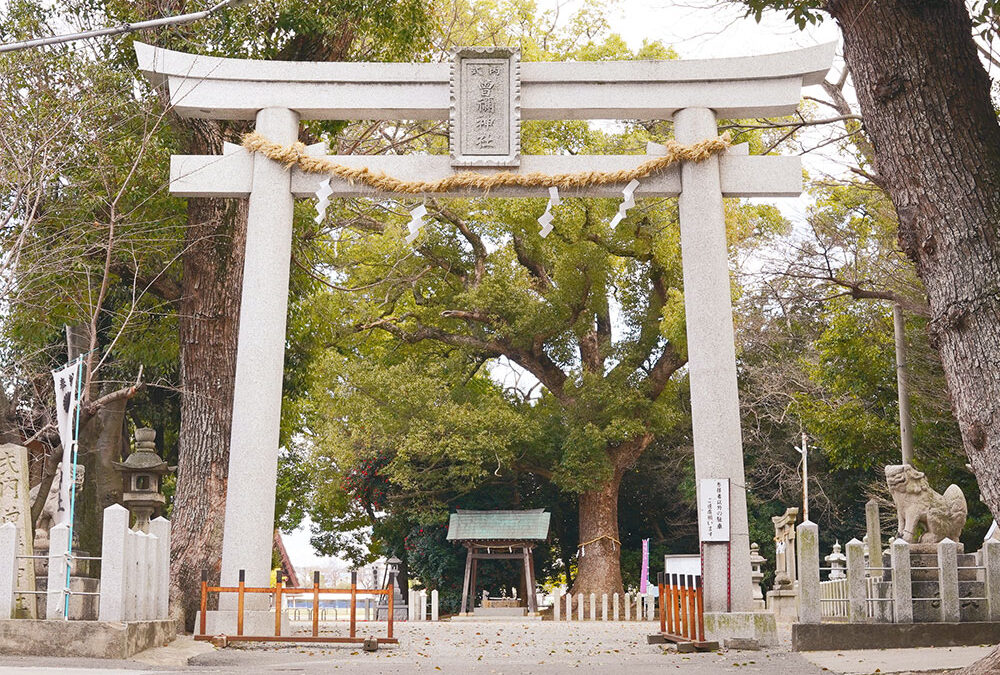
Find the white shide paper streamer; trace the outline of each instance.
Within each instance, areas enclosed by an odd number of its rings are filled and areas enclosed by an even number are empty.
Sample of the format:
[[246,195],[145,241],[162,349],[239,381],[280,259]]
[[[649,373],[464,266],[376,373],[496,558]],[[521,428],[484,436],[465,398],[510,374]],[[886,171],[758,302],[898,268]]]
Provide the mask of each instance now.
[[639,185],[638,179],[632,179],[623,190],[624,201],[619,207],[618,211],[610,223],[610,227],[614,228],[624,219],[629,209],[635,206],[634,195],[635,190]]
[[317,215],[314,220],[319,226],[324,222],[326,211],[330,203],[330,197],[333,191],[330,185],[330,178],[325,178],[320,183],[316,193],[317,202],[316,207]]
[[543,215],[538,220],[542,227],[539,233],[543,239],[553,230],[552,221],[555,219],[550,210],[555,206],[558,206],[561,202],[557,186],[553,186],[549,188],[549,200]]
[[424,223],[424,218],[428,212],[425,204],[421,204],[410,211],[411,219],[408,225],[409,234],[404,238],[408,244],[412,244],[417,237]]

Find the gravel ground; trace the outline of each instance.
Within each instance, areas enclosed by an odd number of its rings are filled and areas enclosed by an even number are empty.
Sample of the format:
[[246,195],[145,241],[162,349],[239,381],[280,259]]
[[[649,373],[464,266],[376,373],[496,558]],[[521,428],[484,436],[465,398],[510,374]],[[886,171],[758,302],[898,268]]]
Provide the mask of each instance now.
[[[782,647],[766,650],[678,654],[668,647],[647,644],[646,637],[658,627],[655,623],[574,622],[482,622],[400,623],[394,626],[399,646],[382,645],[376,653],[366,653],[356,646],[290,645],[278,646],[261,643],[241,643],[222,650],[184,636],[165,648],[150,650],[129,661],[106,661],[28,657],[0,657],[0,675],[47,673],[67,675],[97,675],[111,671],[121,675],[157,673],[219,673],[249,675],[260,673],[407,673],[475,673],[506,674],[531,673],[624,673],[631,675],[677,671],[693,675],[714,675],[720,673],[766,673],[770,675],[818,675],[822,673],[883,673],[940,672],[970,663],[980,655],[975,648],[818,652],[806,655],[789,652],[787,631],[781,632]],[[385,624],[360,624],[358,635],[384,634]],[[346,635],[346,623],[324,629],[324,634]]]
[[221,650],[195,657],[192,666],[221,668],[228,672],[245,672],[248,666],[256,672],[275,672],[456,673],[512,674],[519,673],[627,673],[634,675],[672,670],[705,675],[729,672],[810,675],[824,672],[798,655],[782,650],[693,654],[676,654],[668,647],[647,644],[646,637],[657,628],[653,623],[504,622],[398,623],[395,628],[400,645],[382,647],[375,653],[365,653],[356,648],[299,646],[278,648],[256,644]]

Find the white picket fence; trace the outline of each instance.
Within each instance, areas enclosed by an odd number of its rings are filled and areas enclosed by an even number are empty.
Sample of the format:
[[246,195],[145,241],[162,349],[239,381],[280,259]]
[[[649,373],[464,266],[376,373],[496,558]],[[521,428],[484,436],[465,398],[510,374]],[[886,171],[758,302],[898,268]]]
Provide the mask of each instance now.
[[[846,620],[849,615],[849,603],[848,580],[847,577],[820,582],[820,606],[822,618],[836,619],[841,618]],[[875,586],[883,581],[881,576],[865,578],[866,590],[866,598],[870,599],[879,597]],[[876,607],[874,601],[870,600],[866,603],[868,618],[874,618]]]
[[653,621],[657,619],[656,608],[658,601],[658,595],[654,593],[638,594],[625,593],[621,600],[619,594],[615,593],[609,598],[608,594],[597,595],[592,593],[587,596],[581,593],[564,595],[559,588],[552,593],[553,621],[589,620],[596,621]]
[[438,590],[432,590],[429,595],[426,590],[417,590],[409,589],[407,606],[408,610],[408,621],[423,621],[428,620],[435,621],[439,621],[439,595]]
[[[148,533],[129,530],[129,512],[119,504],[106,507],[104,512],[98,618],[102,621],[136,621],[166,619],[168,614],[170,523],[161,517],[150,522]],[[48,619],[65,619],[66,594],[76,595],[81,593],[67,588],[67,568],[73,559],[83,559],[69,552],[69,529],[65,523],[51,527],[47,579],[43,590],[35,591],[46,595],[46,615]],[[0,526],[0,616],[11,617],[15,606],[15,599],[19,592],[16,583],[18,562],[16,525],[11,522]]]

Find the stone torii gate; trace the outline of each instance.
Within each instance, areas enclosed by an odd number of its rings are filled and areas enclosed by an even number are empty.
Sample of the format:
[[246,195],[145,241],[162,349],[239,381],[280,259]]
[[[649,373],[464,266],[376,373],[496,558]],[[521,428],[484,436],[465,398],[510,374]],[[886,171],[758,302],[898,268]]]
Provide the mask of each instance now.
[[[255,120],[257,132],[285,146],[297,140],[300,120],[451,120],[452,156],[328,156],[339,164],[381,171],[405,180],[437,180],[471,165],[485,173],[506,170],[560,173],[632,169],[649,156],[520,156],[518,119],[673,119],[676,141],[687,144],[717,136],[717,120],[789,115],[797,109],[803,86],[821,83],[832,62],[835,44],[764,56],[704,60],[519,63],[516,52],[471,48],[457,51],[454,63],[349,63],[257,61],[200,56],[135,43],[140,68],[154,84],[167,86],[175,113],[190,118]],[[222,584],[235,586],[239,569],[246,569],[248,585],[267,585],[270,565],[294,199],[314,196],[318,178],[228,143],[221,156],[173,156],[169,187],[176,196],[249,198],[249,205],[222,562]],[[751,572],[731,298],[723,197],[798,197],[802,187],[801,163],[798,157],[748,156],[745,145],[701,162],[676,165],[642,180],[635,197],[679,197],[679,206],[696,477],[729,480],[730,543],[705,543],[703,566],[706,613],[739,613],[752,610]],[[500,76],[491,135],[476,134],[467,119],[486,111],[470,94],[482,80],[477,64]],[[373,189],[333,178],[331,197],[377,196]],[[546,187],[496,187],[490,195],[501,197],[546,197]],[[563,196],[619,197],[623,186],[596,186],[563,192]],[[477,196],[466,190],[442,196]]]

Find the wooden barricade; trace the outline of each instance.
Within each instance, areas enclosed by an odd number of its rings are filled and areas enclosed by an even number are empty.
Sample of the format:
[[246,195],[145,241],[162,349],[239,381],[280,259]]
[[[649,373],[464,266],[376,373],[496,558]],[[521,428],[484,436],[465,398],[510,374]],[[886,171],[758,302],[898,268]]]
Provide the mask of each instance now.
[[658,587],[660,608],[659,612],[660,630],[659,634],[649,636],[649,643],[674,642],[680,651],[706,651],[718,649],[718,642],[705,640],[705,636],[702,580],[700,575],[665,574],[661,572],[658,576]]
[[[203,569],[201,582],[200,619],[195,640],[210,641],[218,636],[206,634],[206,615],[208,594],[237,593],[237,635],[225,635],[226,642],[242,641],[261,642],[326,643],[365,643],[368,637],[357,637],[357,572],[351,572],[351,584],[349,589],[320,588],[319,571],[314,572],[312,588],[284,586],[281,571],[277,574],[275,586],[265,588],[249,587],[245,586],[245,571],[240,569],[237,587],[208,586],[208,572]],[[320,595],[346,594],[350,596],[349,636],[319,636],[319,605]],[[281,636],[281,604],[283,595],[312,595],[312,618],[311,635]],[[245,594],[268,594],[274,597],[275,619],[274,635],[244,635]],[[379,644],[397,644],[398,640],[393,635],[395,572],[389,575],[389,583],[386,589],[368,590],[363,592],[373,595],[387,595],[387,636],[375,636]]]

